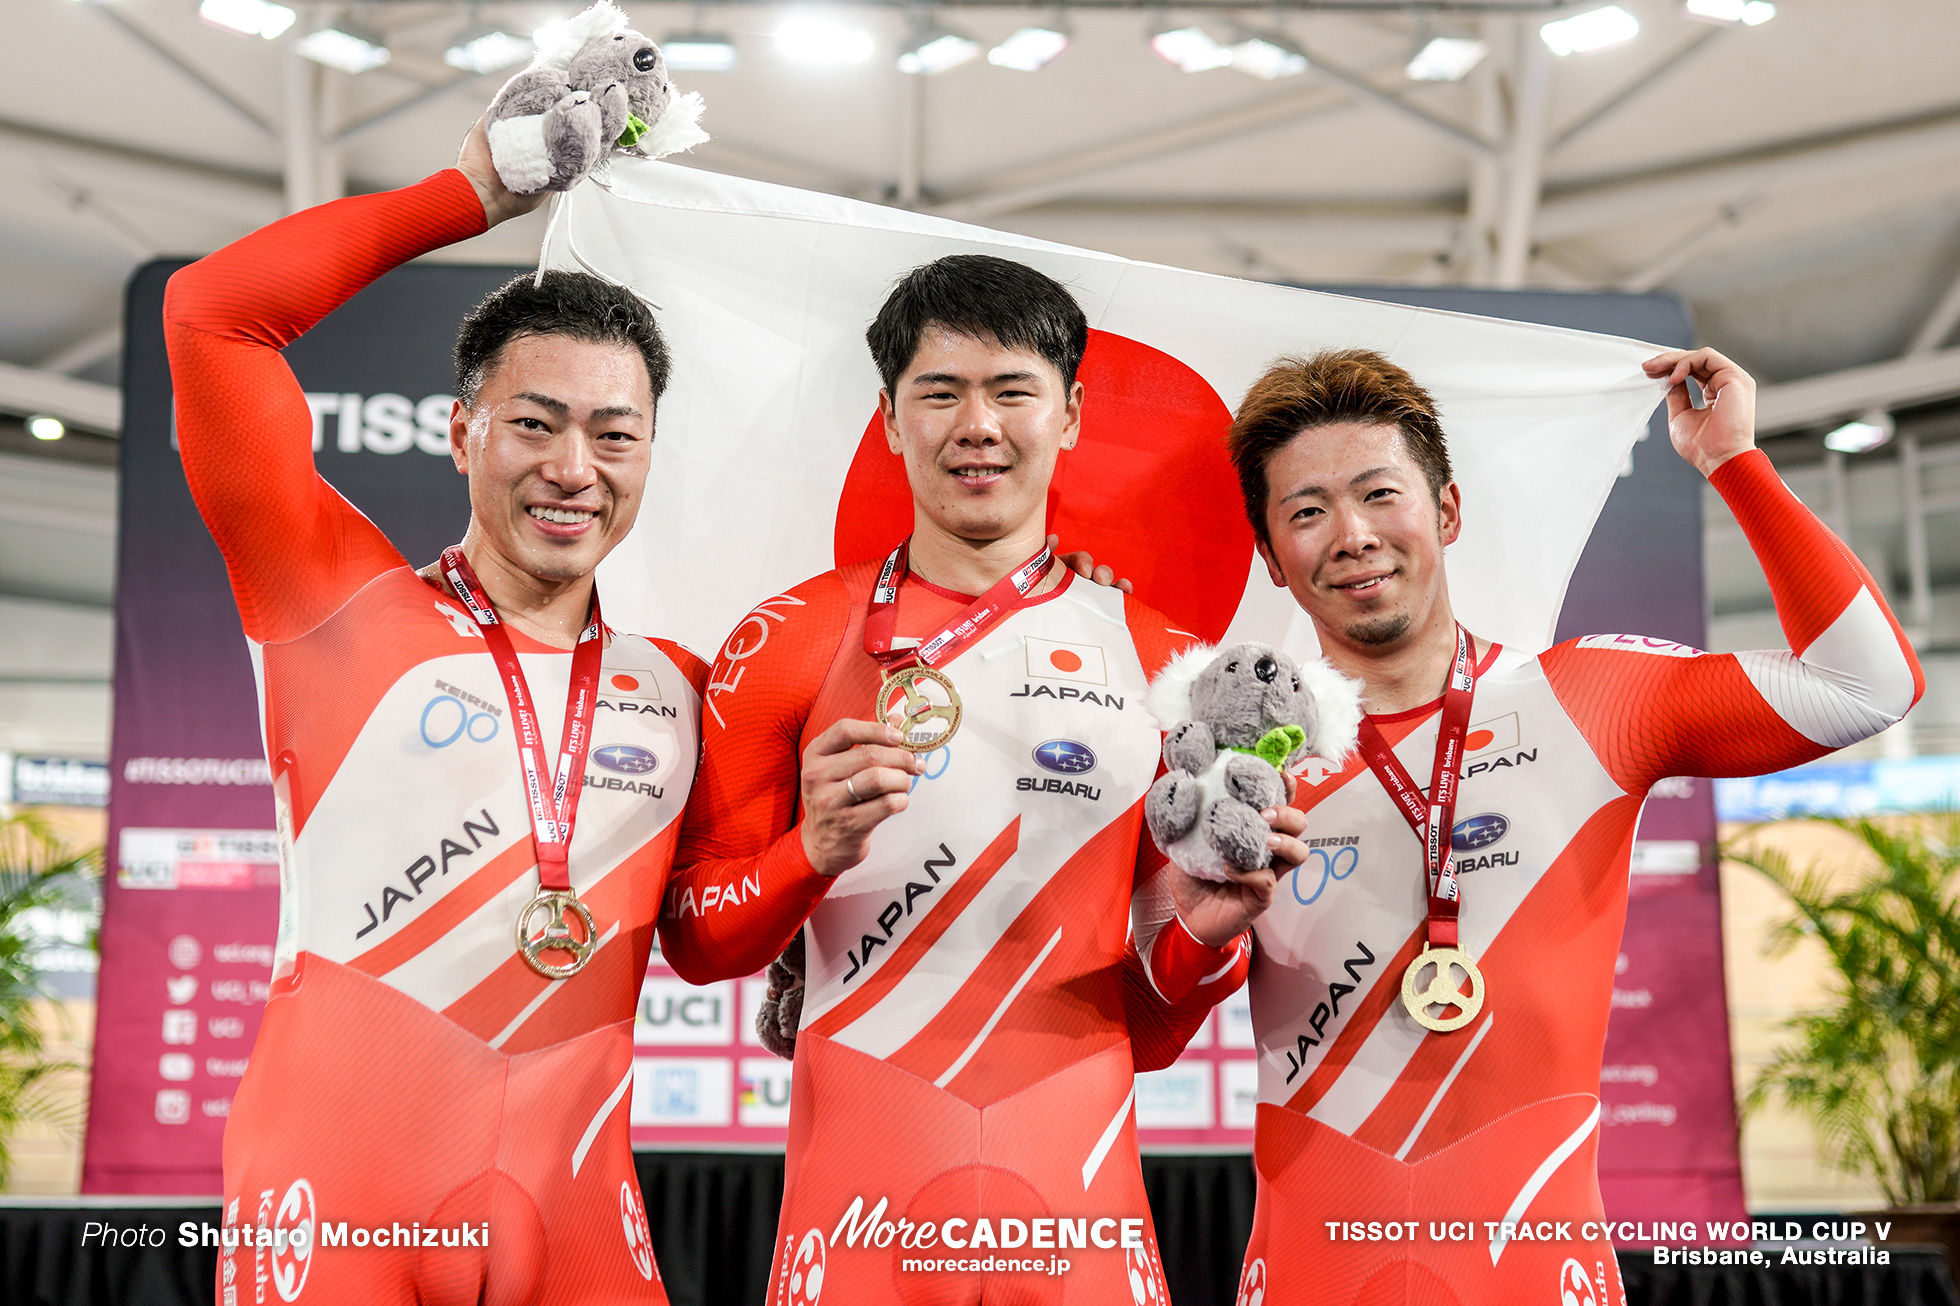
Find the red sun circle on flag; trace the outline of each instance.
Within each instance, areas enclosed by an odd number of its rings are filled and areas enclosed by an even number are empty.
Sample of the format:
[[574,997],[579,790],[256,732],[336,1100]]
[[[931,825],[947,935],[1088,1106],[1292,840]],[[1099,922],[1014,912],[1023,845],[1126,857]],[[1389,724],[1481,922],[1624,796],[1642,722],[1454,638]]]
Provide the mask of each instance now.
[[635,677],[624,674],[616,674],[610,677],[610,683],[613,688],[623,692],[632,692],[640,689],[640,681]]
[[[1082,433],[1076,449],[1062,455],[1049,495],[1048,526],[1066,551],[1085,550],[1133,584],[1137,597],[1171,617],[1173,624],[1215,643],[1222,637],[1239,605],[1250,571],[1254,543],[1224,440],[1232,418],[1224,401],[1196,371],[1166,352],[1115,333],[1093,330],[1078,377],[1085,388]],[[833,539],[836,566],[882,558],[910,531],[913,519],[911,496],[901,460],[887,448],[881,416],[874,412],[861,438],[839,500]],[[1059,652],[1050,656],[1059,670],[1079,670],[1075,655]]]
[[1083,663],[1080,656],[1067,650],[1055,650],[1049,654],[1049,661],[1052,666],[1061,671],[1072,673],[1081,670]]
[[1466,736],[1465,745],[1468,752],[1476,752],[1490,745],[1495,737],[1495,732],[1487,729],[1473,731]]

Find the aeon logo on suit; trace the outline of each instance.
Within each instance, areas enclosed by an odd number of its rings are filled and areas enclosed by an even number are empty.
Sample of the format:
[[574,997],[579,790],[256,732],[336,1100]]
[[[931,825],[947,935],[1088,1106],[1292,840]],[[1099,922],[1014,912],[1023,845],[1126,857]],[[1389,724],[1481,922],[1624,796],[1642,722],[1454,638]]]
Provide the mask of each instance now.
[[1044,769],[1058,774],[1071,775],[1084,774],[1095,769],[1097,760],[1094,752],[1086,745],[1071,740],[1057,739],[1044,742],[1034,749],[1032,755],[1036,763]]
[[650,773],[658,768],[659,760],[655,754],[644,748],[631,745],[610,745],[594,751],[592,755],[594,762],[605,769],[621,774],[638,775]]

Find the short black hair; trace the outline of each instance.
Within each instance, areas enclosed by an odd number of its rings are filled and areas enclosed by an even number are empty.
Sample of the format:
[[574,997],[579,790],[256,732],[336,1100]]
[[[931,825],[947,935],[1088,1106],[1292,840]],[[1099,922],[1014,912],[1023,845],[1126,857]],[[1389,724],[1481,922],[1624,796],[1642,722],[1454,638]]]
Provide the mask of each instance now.
[[466,408],[473,406],[483,379],[497,367],[509,342],[523,337],[556,335],[586,342],[615,344],[637,348],[645,364],[656,406],[670,380],[671,360],[665,339],[647,304],[626,288],[584,272],[549,270],[517,276],[487,296],[462,322],[455,349],[457,395]]
[[867,341],[887,392],[892,391],[916,355],[924,332],[935,323],[963,335],[994,339],[1005,348],[1028,350],[1050,361],[1061,375],[1065,387],[1072,386],[1088,341],[1087,318],[1070,292],[1056,280],[1026,265],[989,255],[955,254],[911,270],[893,288],[867,331]]

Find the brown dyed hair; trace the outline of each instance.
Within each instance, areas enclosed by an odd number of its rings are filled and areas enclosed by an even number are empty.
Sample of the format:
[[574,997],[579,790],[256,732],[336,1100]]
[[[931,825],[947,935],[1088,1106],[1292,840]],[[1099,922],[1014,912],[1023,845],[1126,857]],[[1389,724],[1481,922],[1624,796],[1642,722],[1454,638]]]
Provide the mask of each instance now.
[[1259,540],[1270,547],[1266,511],[1269,488],[1266,466],[1274,454],[1306,430],[1346,422],[1394,426],[1437,499],[1453,477],[1446,442],[1432,397],[1408,372],[1374,350],[1351,349],[1320,352],[1310,357],[1286,356],[1274,361],[1250,389],[1238,409],[1228,437],[1228,449],[1237,470],[1248,518]]

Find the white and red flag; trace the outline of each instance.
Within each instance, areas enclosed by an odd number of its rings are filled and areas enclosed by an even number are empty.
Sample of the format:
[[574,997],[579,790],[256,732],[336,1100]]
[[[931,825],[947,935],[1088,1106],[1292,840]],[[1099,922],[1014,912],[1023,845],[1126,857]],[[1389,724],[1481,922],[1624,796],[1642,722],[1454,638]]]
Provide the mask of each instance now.
[[[1406,368],[1438,398],[1466,508],[1461,538],[1448,554],[1453,605],[1469,628],[1520,651],[1549,647],[1567,583],[1604,500],[1663,392],[1638,366],[1656,350],[1624,339],[1336,296],[1146,264],[896,209],[660,163],[618,157],[606,185],[583,185],[556,201],[542,266],[585,270],[629,286],[655,305],[674,352],[673,384],[662,404],[645,502],[635,532],[602,569],[608,615],[626,629],[655,630],[710,651],[757,600],[836,565],[882,555],[907,533],[912,516],[899,460],[887,451],[876,415],[878,379],[863,333],[893,282],[910,268],[954,252],[988,253],[1030,264],[1069,286],[1086,311],[1093,335],[1081,374],[1086,394],[1082,440],[1061,462],[1050,501],[1050,528],[1134,581],[1139,596],[1206,640],[1260,638],[1304,656],[1318,652],[1309,622],[1258,563],[1223,440],[1233,405],[1275,356],[1331,348],[1375,348]],[[1093,659],[1083,653],[1069,676],[1088,677]]]

